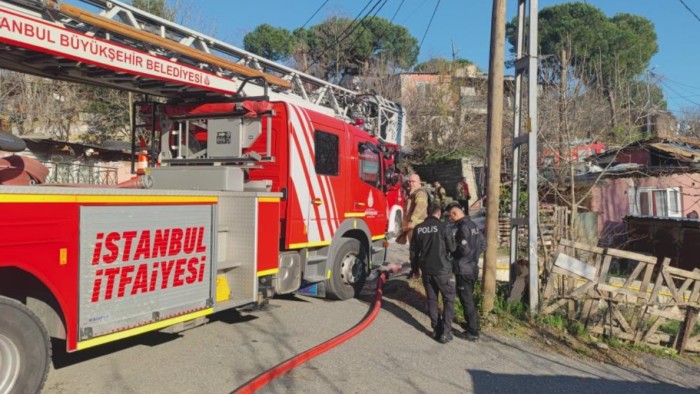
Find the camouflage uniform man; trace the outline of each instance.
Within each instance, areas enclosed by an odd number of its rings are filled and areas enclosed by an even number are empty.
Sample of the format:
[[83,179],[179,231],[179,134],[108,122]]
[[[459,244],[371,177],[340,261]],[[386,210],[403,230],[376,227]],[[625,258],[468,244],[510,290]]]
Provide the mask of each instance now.
[[463,177],[461,181],[457,185],[456,190],[457,188],[457,200],[462,208],[468,211],[469,205],[469,201],[471,197],[470,195],[469,188],[466,177]]
[[446,205],[447,195],[445,188],[441,186],[440,182],[435,180],[434,185],[434,194],[433,201],[436,203],[440,204],[440,206],[444,209]]
[[421,186],[420,177],[416,174],[412,174],[409,178],[410,194],[406,200],[405,213],[402,225],[402,232],[397,238],[397,243],[404,244],[406,240],[410,242],[413,230],[416,226],[424,221],[427,216],[428,200],[428,194]]

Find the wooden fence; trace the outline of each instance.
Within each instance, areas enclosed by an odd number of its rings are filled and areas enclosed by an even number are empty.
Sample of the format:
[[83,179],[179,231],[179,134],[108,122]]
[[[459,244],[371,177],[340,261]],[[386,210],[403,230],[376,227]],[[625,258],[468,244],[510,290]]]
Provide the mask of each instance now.
[[[675,347],[681,355],[686,350],[700,353],[700,331],[694,328],[700,309],[700,270],[688,271],[669,266],[670,260],[614,249],[597,247],[561,239],[558,247],[556,259],[546,266],[542,314],[550,314],[563,308],[569,319],[576,319],[582,322],[591,334],[611,336],[629,341],[657,346],[661,345]],[[672,334],[658,330],[669,321],[680,321],[680,329]]]

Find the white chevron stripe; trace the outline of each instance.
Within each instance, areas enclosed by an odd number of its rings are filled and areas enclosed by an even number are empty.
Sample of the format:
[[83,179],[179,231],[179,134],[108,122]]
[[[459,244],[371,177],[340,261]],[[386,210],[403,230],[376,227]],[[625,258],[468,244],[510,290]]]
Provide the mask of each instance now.
[[[332,217],[329,220],[331,227],[333,235],[338,227],[337,221],[338,215],[334,190],[328,177],[326,176],[318,176],[324,186],[329,200],[331,200],[328,203],[332,213]],[[301,109],[303,114],[304,119],[308,125],[307,130],[312,133],[311,139],[313,142],[313,133],[315,129],[308,113],[305,109]],[[315,151],[315,145],[314,148]]]
[[[315,172],[315,167],[313,161],[313,154],[310,150],[305,138],[304,131],[297,113],[298,108],[290,104],[290,120],[292,121],[293,131],[297,137],[301,149],[299,153],[301,158],[305,162],[309,177],[311,189],[315,198],[322,198],[321,187],[318,178]],[[331,239],[331,232],[325,209],[321,208],[318,213],[318,217],[316,217],[315,206],[312,206],[310,210],[313,214],[311,220],[317,219],[321,223],[322,235],[321,241]],[[311,204],[310,197],[309,198],[309,204]],[[309,242],[314,242],[310,238]]]

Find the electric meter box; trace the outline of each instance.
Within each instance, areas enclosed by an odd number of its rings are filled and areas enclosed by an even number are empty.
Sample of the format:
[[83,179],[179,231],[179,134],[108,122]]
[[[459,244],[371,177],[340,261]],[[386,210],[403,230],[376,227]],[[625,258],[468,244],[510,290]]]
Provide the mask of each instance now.
[[260,119],[256,118],[229,118],[227,119],[209,119],[207,127],[208,132],[207,149],[207,154],[208,158],[232,158],[241,157],[243,149],[249,148],[262,133],[262,123]]

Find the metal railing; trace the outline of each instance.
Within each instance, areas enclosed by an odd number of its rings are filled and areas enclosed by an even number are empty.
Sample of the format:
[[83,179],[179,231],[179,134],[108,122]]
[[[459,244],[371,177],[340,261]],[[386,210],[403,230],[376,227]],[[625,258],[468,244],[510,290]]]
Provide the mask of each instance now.
[[49,170],[49,174],[46,180],[46,184],[61,184],[65,183],[70,184],[107,185],[114,185],[118,184],[118,169],[115,167],[106,166],[98,164],[93,165],[67,162],[69,163],[53,162],[42,162]]

